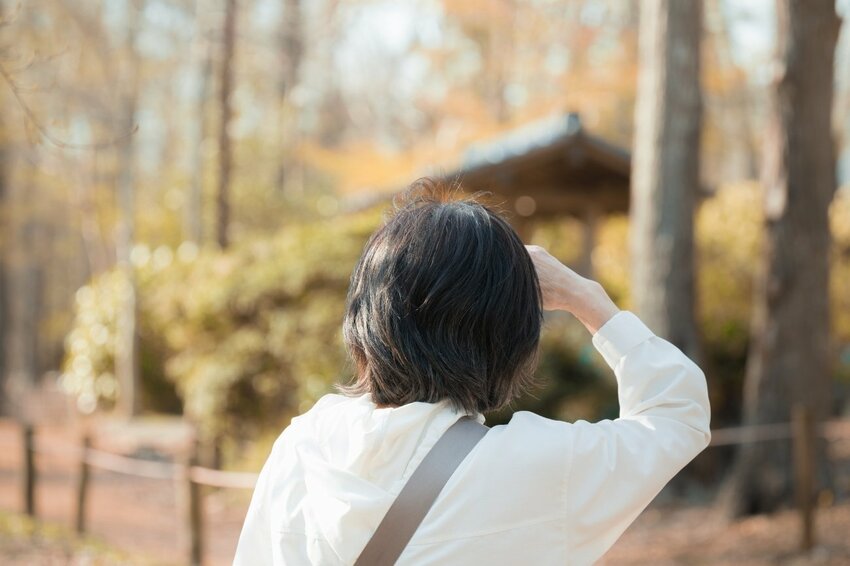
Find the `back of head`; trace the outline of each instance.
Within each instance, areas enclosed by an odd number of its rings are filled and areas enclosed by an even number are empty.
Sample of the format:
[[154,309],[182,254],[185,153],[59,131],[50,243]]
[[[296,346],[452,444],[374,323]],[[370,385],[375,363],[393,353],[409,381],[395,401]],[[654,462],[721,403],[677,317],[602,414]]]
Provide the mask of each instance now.
[[459,188],[429,179],[419,179],[395,200],[394,214],[370,237],[351,277],[343,329],[346,347],[357,368],[354,383],[340,389],[349,394],[370,393],[377,404],[396,406],[418,401],[434,403],[448,398],[457,409],[485,412],[503,407],[531,385],[538,358],[538,346],[543,317],[539,282],[531,259],[515,230],[494,209],[478,201],[483,193],[462,197]]

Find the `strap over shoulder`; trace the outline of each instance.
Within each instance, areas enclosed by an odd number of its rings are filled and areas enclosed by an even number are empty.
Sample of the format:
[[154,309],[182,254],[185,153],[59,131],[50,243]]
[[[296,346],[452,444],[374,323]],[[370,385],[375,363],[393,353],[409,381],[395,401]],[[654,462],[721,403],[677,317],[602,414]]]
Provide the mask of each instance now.
[[425,457],[411,476],[389,509],[357,560],[354,566],[389,566],[394,565],[450,477],[476,444],[485,436],[489,428],[470,417],[464,416],[451,426],[436,443]]

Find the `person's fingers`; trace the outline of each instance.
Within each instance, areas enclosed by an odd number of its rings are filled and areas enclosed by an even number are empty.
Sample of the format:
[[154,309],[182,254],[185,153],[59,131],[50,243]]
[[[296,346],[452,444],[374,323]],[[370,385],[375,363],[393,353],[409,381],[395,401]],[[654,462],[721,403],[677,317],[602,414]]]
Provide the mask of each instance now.
[[536,269],[543,299],[543,309],[548,310],[566,310],[578,318],[590,332],[594,333],[619,310],[600,284],[582,276],[560,262],[540,246],[531,245],[526,246]]
[[571,276],[566,271],[566,267],[543,248],[536,245],[527,245],[526,247],[532,260],[536,270],[543,300],[543,309],[548,310],[563,308],[563,287],[566,281]]
[[526,245],[536,269],[543,299],[543,308],[547,310],[563,309],[572,312],[576,310],[579,302],[583,301],[588,287],[592,285],[592,281],[580,275],[553,256],[545,249],[537,245]]

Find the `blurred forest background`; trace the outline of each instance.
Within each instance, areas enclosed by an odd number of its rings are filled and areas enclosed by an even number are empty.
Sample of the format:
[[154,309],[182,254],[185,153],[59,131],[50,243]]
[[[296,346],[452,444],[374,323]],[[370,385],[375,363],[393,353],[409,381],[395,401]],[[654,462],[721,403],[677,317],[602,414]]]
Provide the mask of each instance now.
[[[0,386],[3,414],[18,421],[75,423],[181,415],[200,430],[207,466],[256,472],[281,428],[352,372],[342,346],[341,322],[349,275],[369,234],[379,225],[393,194],[423,174],[462,173],[481,151],[509,152],[567,116],[625,162],[632,193],[628,210],[609,210],[592,220],[571,210],[555,214],[533,185],[511,194],[489,187],[528,242],[543,245],[563,261],[599,279],[622,307],[632,309],[706,367],[715,427],[789,422],[794,401],[803,401],[821,421],[850,414],[850,188],[850,90],[850,26],[839,26],[850,2],[786,0],[625,1],[611,0],[0,0]],[[616,383],[582,329],[567,317],[547,316],[540,369],[543,389],[515,406],[565,420],[617,417]],[[687,484],[727,494],[726,508],[735,516],[774,510],[791,502],[790,445],[706,451],[688,471]],[[826,465],[830,455],[820,446],[819,501],[850,498],[850,476]],[[487,416],[491,424],[510,419],[507,413]]]

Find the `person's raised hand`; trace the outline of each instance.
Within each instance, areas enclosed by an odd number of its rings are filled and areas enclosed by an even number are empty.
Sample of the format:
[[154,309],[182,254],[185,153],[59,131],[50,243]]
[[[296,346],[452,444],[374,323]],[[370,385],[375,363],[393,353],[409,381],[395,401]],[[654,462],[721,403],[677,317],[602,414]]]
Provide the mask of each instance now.
[[542,247],[537,245],[525,245],[527,250],[535,266],[542,294],[544,310],[564,310],[571,313],[583,323],[590,332],[594,333],[612,317],[620,311],[598,282],[581,276],[558,260]]

